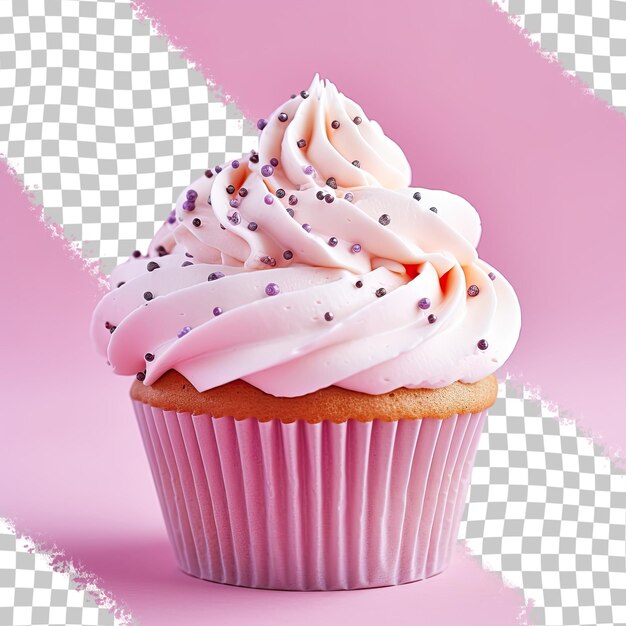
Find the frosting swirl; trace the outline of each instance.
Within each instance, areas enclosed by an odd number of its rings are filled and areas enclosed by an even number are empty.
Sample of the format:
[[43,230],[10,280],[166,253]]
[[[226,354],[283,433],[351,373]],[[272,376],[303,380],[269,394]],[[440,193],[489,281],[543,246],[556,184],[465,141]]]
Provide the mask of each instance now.
[[492,373],[507,360],[519,336],[521,309],[509,283],[476,255],[481,223],[475,210],[463,199],[447,192],[409,187],[410,169],[402,152],[358,106],[316,76],[310,88],[288,101],[263,122],[258,152],[210,171],[182,192],[173,213],[154,238],[146,257],[132,258],[114,270],[110,280],[115,287],[101,300],[92,317],[92,336],[118,374],[137,374],[149,385],[170,369],[177,369],[200,391],[240,378],[276,396],[298,396],[332,385],[376,395],[401,387],[442,387],[455,381],[474,382]]

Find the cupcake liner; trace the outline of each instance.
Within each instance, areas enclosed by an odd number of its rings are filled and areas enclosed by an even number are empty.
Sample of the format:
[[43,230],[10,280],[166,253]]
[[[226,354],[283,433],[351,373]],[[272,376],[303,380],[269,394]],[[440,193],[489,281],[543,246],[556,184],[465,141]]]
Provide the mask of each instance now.
[[249,587],[296,590],[336,590],[395,585],[431,577],[446,568],[457,535],[477,446],[487,412],[451,416],[446,419],[427,419],[336,423],[325,421],[318,423],[245,420],[166,411],[133,401],[168,532],[181,570],[210,581]]

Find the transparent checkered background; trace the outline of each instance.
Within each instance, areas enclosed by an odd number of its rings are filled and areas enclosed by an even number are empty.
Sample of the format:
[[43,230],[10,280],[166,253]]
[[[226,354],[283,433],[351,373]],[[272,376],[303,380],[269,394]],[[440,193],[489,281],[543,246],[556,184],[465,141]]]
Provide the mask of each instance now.
[[[233,104],[224,104],[213,87],[143,20],[134,17],[127,0],[0,0],[0,149],[50,221],[60,225],[86,258],[99,260],[105,273],[137,247],[144,251],[156,228],[168,213],[179,190],[208,167],[240,155],[256,146],[256,132]],[[544,404],[509,382],[502,384],[482,438],[460,536],[487,568],[497,571],[535,605],[530,614],[531,624],[626,624],[626,477],[570,423],[564,422]],[[599,96],[625,111],[626,0],[583,0],[498,0],[547,52],[556,51],[564,68],[580,76]],[[53,572],[44,554],[36,554],[8,527],[0,527],[0,626],[27,624],[113,624],[113,614],[95,604],[94,593],[77,590],[70,573]]]

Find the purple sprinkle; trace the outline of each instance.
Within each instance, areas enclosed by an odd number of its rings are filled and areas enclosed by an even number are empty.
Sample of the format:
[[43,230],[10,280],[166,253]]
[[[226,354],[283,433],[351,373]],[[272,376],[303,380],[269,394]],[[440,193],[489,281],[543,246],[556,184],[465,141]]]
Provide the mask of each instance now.
[[273,257],[265,255],[265,256],[260,257],[260,261],[265,264],[273,267],[276,266],[276,261]]
[[282,122],[286,122],[288,120],[288,116],[286,113],[282,112],[278,115],[278,120]]
[[145,380],[146,376],[145,370],[141,372],[138,372],[136,375],[137,380],[141,382]]
[[418,191],[417,191],[413,194],[413,198],[418,201],[422,200],[421,199],[421,193]]
[[259,162],[259,156],[253,151],[250,157],[250,162],[254,164],[255,164]]
[[430,299],[425,297],[425,298],[420,299],[417,304],[418,307],[422,310],[426,310],[430,308],[431,304],[431,303]]
[[250,222],[247,227],[250,231],[257,231],[255,230],[259,227],[258,226],[256,222]]
[[293,253],[291,250],[287,250],[283,252],[283,258],[286,260],[291,260],[293,257]]
[[307,166],[303,166],[303,172],[307,175],[313,175],[315,171],[312,165],[305,165]]
[[149,362],[151,362],[154,360],[155,356],[153,353],[147,353],[144,355],[144,359]]
[[281,188],[280,188],[275,191],[277,197],[282,199],[286,194],[286,192]]
[[151,272],[152,271],[156,269],[160,268],[160,265],[154,261],[150,261],[147,265],[147,271]]
[[478,286],[473,284],[474,285],[470,285],[467,291],[469,297],[474,297],[478,295],[479,294],[479,290]]
[[359,281],[356,281],[355,286],[358,288],[362,288],[363,286],[363,282],[361,280],[357,280]]
[[433,206],[432,208],[431,206],[429,210],[436,214],[437,212],[438,214],[438,212],[437,208]]
[[180,338],[181,338],[187,334],[192,330],[190,326],[185,326],[177,333],[177,337]]
[[263,130],[267,124],[267,121],[264,119],[262,118],[257,121],[257,127],[259,130]]
[[182,267],[184,267],[189,266],[194,264],[190,261],[184,261],[181,266]]
[[205,175],[207,178],[211,178],[213,176],[213,172],[209,169],[205,171]]
[[195,218],[192,220],[192,224],[196,227],[200,227],[202,223],[200,219],[199,218]]
[[331,312],[326,312],[324,315],[324,319],[328,322],[332,321],[334,318],[334,314]]
[[239,168],[240,164],[241,163],[237,160],[233,160],[231,166],[232,164],[232,168],[235,169]]
[[295,213],[292,208],[287,208],[286,210],[289,215],[293,218],[295,214]]
[[302,139],[301,139],[297,141],[297,146],[302,149],[303,148],[305,148],[307,144],[306,140]]
[[117,283],[117,288],[119,288],[125,284],[125,281],[119,281],[121,282]]
[[198,195],[196,191],[192,189],[191,189],[187,191],[186,197],[189,201],[193,202],[197,199]]
[[482,339],[478,341],[477,346],[479,349],[483,351],[487,349],[489,345],[487,341],[488,340]]
[[274,198],[271,194],[267,194],[264,198],[264,200],[265,204],[269,205],[273,204],[274,200]]
[[154,297],[153,293],[149,291],[145,291],[147,292],[144,292],[143,296],[146,301],[149,301],[153,299]]
[[241,187],[238,193],[241,198],[246,197],[248,194],[247,188]]
[[240,204],[240,201],[237,199],[231,199],[229,203],[232,208],[238,208]]
[[222,314],[223,313],[223,309],[222,308],[218,306],[213,309],[213,312],[214,316],[218,316]]
[[238,225],[241,221],[241,219],[239,213],[235,211],[230,215],[228,217],[229,221],[234,225]]
[[347,192],[344,196],[344,199],[349,202],[352,202],[354,198],[353,194],[351,192]]
[[360,125],[362,122],[362,118],[359,116],[357,116],[353,118],[353,122],[357,125]]
[[379,220],[378,220],[381,225],[386,226],[390,224],[391,220],[390,216],[387,214],[382,214],[379,218]]
[[222,171],[222,167],[219,165],[218,164],[215,168],[215,172],[218,173],[220,173]]
[[362,248],[360,244],[356,243],[358,244],[354,244],[351,248],[351,250],[353,253],[357,253],[361,252]]
[[333,177],[329,177],[326,181],[326,185],[332,188],[333,189],[337,189],[337,183],[335,178]]
[[170,215],[167,219],[167,223],[171,224],[175,223],[176,219],[176,216],[174,215]]
[[333,236],[328,240],[328,245],[332,247],[336,247],[338,244],[338,240],[337,238]]
[[492,272],[489,272],[488,276],[492,281],[496,279],[496,275]]
[[298,202],[298,198],[294,195],[290,195],[288,201],[291,206],[295,206]]
[[271,164],[266,164],[262,166],[261,171],[261,172],[264,177],[268,177],[272,175],[274,173],[274,169]]
[[428,317],[428,321],[430,325],[431,324],[436,323],[437,319],[436,315],[432,314],[431,313]]
[[212,281],[217,280],[224,277],[226,275],[223,273],[218,271],[218,272],[211,273],[208,277],[208,281]]
[[280,294],[280,290],[279,286],[275,283],[268,283],[265,288],[265,291],[266,295],[270,296],[274,296]]
[[182,209],[186,211],[191,211],[195,210],[195,203],[189,200],[188,200],[183,203]]
[[325,195],[323,191],[321,190],[319,190],[316,194],[316,198],[319,200],[323,200]]
[[330,203],[334,202],[335,197],[330,194],[326,194],[324,197],[325,202],[330,204]]
[[354,160],[353,162],[352,160],[352,165],[358,168],[360,168],[360,161],[358,160]]
[[338,120],[334,120],[331,124],[331,126],[333,129],[337,129],[340,127],[340,123]]
[[305,223],[301,225],[303,226],[302,227],[306,232],[310,233],[312,229],[310,225],[311,224]]
[[304,99],[308,98],[309,96],[309,95],[308,91],[304,90],[300,92],[300,96]]
[[276,157],[270,159],[270,163],[273,167],[277,167],[279,165],[279,161]]
[[187,252],[185,252],[185,256],[190,257],[188,258],[193,258],[193,255]]
[[386,289],[381,287],[382,288],[377,289],[375,293],[376,296],[378,297],[382,297],[387,294]]

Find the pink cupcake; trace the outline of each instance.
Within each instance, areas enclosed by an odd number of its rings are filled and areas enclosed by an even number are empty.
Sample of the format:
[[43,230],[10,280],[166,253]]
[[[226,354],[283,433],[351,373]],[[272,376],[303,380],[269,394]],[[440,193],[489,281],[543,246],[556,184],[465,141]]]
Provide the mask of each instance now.
[[136,375],[131,394],[170,538],[182,570],[211,581],[261,588],[313,590],[361,588],[405,583],[429,577],[445,569],[457,535],[476,449],[486,413],[497,397],[496,371],[512,352],[520,331],[520,307],[510,283],[476,255],[481,220],[464,199],[446,192],[410,187],[411,170],[402,151],[359,106],[316,76],[308,90],[297,94],[260,123],[259,151],[208,171],[182,193],[173,213],[156,235],[146,256],[133,257],[113,271],[110,290],[93,313],[92,337],[117,374]]

